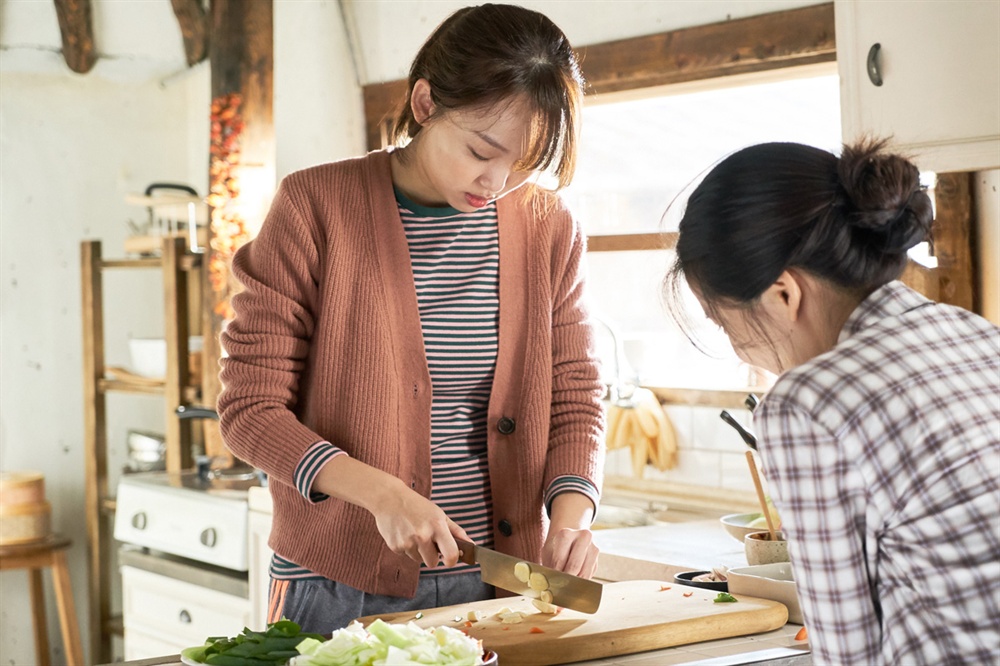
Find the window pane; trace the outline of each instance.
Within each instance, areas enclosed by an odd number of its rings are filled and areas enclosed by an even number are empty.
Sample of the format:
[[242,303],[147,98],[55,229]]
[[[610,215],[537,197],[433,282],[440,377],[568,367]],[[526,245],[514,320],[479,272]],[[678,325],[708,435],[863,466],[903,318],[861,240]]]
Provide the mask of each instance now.
[[[589,235],[676,230],[683,202],[663,216],[672,200],[722,157],[745,146],[768,141],[794,141],[838,152],[841,141],[838,76],[830,75],[588,106],[584,110],[581,151],[574,183],[563,194]],[[751,370],[737,359],[722,334],[705,320],[697,338],[712,350],[712,357],[697,351],[665,312],[661,297],[661,282],[674,257],[671,251],[643,252],[593,252],[588,255],[592,301],[600,318],[617,329],[628,365],[622,370],[627,380],[636,377],[646,385],[703,388],[733,388],[746,386]],[[611,380],[614,359],[610,336],[603,335],[602,346],[606,377]],[[686,310],[701,317],[698,305],[689,294]]]

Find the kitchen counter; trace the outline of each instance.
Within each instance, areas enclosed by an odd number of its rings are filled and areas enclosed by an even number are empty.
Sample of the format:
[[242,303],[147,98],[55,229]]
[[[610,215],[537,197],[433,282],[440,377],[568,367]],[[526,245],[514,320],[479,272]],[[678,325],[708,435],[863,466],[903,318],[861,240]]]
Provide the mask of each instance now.
[[[641,579],[672,581],[674,574],[682,571],[703,570],[720,565],[729,567],[746,566],[746,561],[742,546],[726,532],[716,519],[712,519],[636,527],[595,530],[594,539],[601,552],[596,578],[606,581]],[[579,666],[735,666],[741,664],[759,664],[771,666],[809,666],[812,662],[807,643],[793,638],[802,626],[790,623],[776,630],[760,634],[709,641],[635,654],[578,662]],[[126,662],[127,666],[181,666],[177,655],[137,661]],[[252,509],[269,512],[270,497],[265,489],[254,489],[249,498]]]

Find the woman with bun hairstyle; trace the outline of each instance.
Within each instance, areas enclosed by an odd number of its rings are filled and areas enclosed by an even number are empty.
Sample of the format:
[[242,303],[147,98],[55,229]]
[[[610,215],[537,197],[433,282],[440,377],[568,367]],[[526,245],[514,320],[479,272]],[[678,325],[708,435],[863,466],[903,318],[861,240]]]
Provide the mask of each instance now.
[[679,229],[676,262],[665,283],[676,313],[681,280],[687,281],[708,316],[724,329],[741,360],[780,375],[753,415],[764,472],[781,521],[816,664],[996,664],[1000,653],[1000,529],[1000,329],[971,312],[931,301],[897,281],[907,261],[907,250],[927,237],[932,223],[932,203],[919,184],[917,167],[875,141],[844,147],[841,157],[816,148],[790,143],[761,144],[738,151],[718,163],[690,195]]
[[559,187],[569,184],[575,165],[582,80],[575,54],[562,31],[543,15],[511,4],[461,8],[442,23],[420,49],[410,71],[407,98],[393,130],[400,147],[299,171],[284,178],[259,235],[234,256],[233,272],[245,289],[231,300],[236,315],[223,334],[222,392],[218,404],[224,441],[238,457],[267,472],[274,507],[269,621],[285,616],[312,632],[329,633],[360,616],[465,603],[495,596],[475,567],[460,563],[456,537],[581,576],[592,576],[598,555],[589,530],[598,500],[603,461],[603,388],[584,299],[584,235],[558,197],[534,182],[544,172]]

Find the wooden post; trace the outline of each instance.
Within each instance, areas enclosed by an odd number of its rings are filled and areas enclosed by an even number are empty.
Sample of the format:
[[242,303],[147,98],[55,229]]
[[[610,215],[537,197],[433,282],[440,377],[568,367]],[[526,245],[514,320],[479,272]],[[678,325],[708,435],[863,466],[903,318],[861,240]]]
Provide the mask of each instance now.
[[180,264],[185,254],[186,238],[173,236],[164,238],[162,242],[162,270],[164,294],[164,314],[167,375],[164,388],[166,448],[165,462],[167,472],[179,472],[193,467],[191,448],[191,426],[189,421],[181,422],[175,411],[177,407],[185,403],[184,390],[189,384],[189,315],[187,310],[188,302],[188,273]]
[[89,72],[96,62],[93,37],[90,0],[54,0],[62,39],[62,51],[65,61],[72,71],[83,74]]
[[111,659],[111,636],[103,625],[110,615],[110,597],[103,584],[110,579],[111,567],[110,543],[103,533],[102,524],[107,518],[102,511],[103,500],[108,494],[107,467],[106,397],[99,387],[105,368],[103,325],[103,296],[100,241],[84,241],[81,245],[84,388],[84,446],[86,522],[88,546],[88,605],[90,662],[103,663]]
[[[272,105],[273,77],[273,0],[213,0],[210,53],[212,104],[212,141],[210,159],[210,203],[212,207],[209,256],[204,263],[204,363],[202,391],[204,405],[214,407],[221,388],[218,377],[218,360],[221,356],[219,337],[224,321],[232,316],[228,301],[237,288],[229,273],[232,255],[261,224],[264,212],[244,205],[252,198],[259,202],[265,194],[273,193],[275,153]],[[222,443],[216,422],[204,421],[206,455],[232,457]],[[247,181],[253,182],[253,187],[240,188]]]
[[976,312],[981,312],[980,296],[977,284],[977,254],[974,244],[974,227],[972,199],[972,173],[939,173],[934,191],[935,195],[936,218],[933,229],[934,253],[938,260],[939,290],[939,301],[954,305]]

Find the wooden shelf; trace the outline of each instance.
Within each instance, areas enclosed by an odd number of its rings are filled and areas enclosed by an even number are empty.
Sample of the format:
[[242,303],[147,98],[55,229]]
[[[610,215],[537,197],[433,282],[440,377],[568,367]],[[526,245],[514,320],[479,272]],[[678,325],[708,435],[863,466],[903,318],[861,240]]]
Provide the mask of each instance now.
[[662,405],[679,405],[709,407],[714,407],[722,409],[746,409],[745,400],[749,393],[754,393],[759,396],[768,390],[764,387],[750,387],[738,389],[721,390],[643,386],[654,394]]
[[[112,580],[117,574],[110,563],[114,546],[112,517],[118,508],[108,477],[108,393],[121,393],[159,396],[163,403],[165,429],[166,469],[173,472],[192,467],[193,426],[177,418],[175,411],[180,404],[198,404],[202,392],[200,386],[191,386],[189,335],[191,313],[200,312],[199,305],[192,309],[191,300],[200,297],[203,264],[201,255],[187,252],[183,237],[162,238],[158,256],[107,260],[102,257],[100,241],[82,241],[81,246],[81,285],[82,289],[85,452],[85,505],[87,522],[89,643],[92,663],[111,662],[111,635],[123,635],[122,617],[111,614]],[[166,345],[166,378],[139,377],[121,368],[109,368],[105,361],[105,341],[103,279],[106,270],[159,269],[162,275],[162,301],[164,309],[164,338]]]

